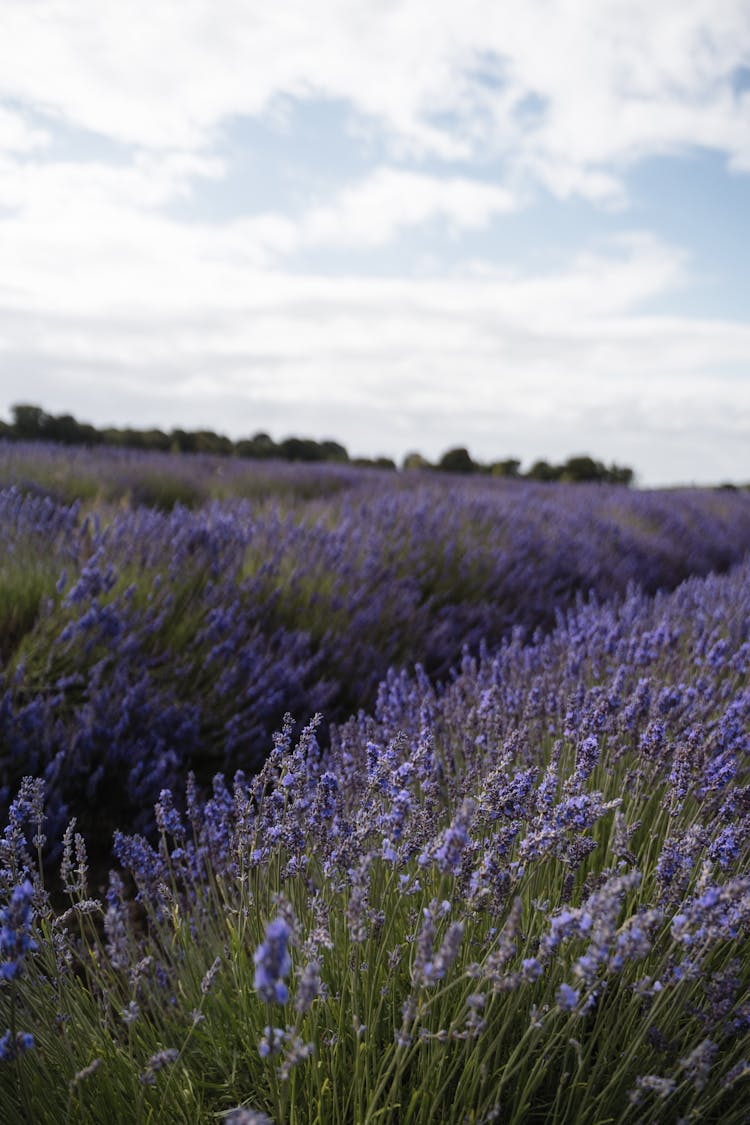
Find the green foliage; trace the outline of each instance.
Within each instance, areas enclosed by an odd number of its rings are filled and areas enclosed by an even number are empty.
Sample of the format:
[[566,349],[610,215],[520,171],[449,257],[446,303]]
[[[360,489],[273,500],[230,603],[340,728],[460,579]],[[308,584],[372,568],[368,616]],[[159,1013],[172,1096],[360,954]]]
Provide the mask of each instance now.
[[559,476],[558,471],[548,462],[542,459],[534,462],[526,475],[528,479],[545,482],[556,480]]
[[489,467],[491,475],[496,476],[516,478],[520,475],[521,460],[515,458],[511,458],[491,463]]
[[4,663],[19,646],[23,638],[31,632],[40,616],[46,599],[53,596],[58,575],[55,566],[44,559],[28,556],[24,558],[6,557],[0,561],[0,663]]
[[472,473],[478,471],[479,466],[475,464],[466,448],[462,447],[458,447],[449,450],[442,455],[437,465],[438,469],[445,472],[464,473]]
[[79,422],[69,414],[58,416],[49,415],[38,405],[18,404],[11,407],[12,425],[0,422],[0,436],[25,441],[47,441],[70,445],[106,445],[137,450],[202,454],[259,459],[277,458],[292,461],[347,463],[349,458],[346,448],[335,440],[327,439],[320,442],[307,438],[290,437],[277,444],[265,433],[258,433],[251,439],[241,439],[235,442],[223,435],[210,430],[187,431],[183,429],[173,429],[170,434],[155,428],[141,430],[130,427],[121,429],[112,427],[98,430],[90,424]]
[[403,469],[408,471],[413,470],[420,470],[429,469],[433,467],[428,460],[423,457],[419,452],[412,452],[405,455],[402,463]]

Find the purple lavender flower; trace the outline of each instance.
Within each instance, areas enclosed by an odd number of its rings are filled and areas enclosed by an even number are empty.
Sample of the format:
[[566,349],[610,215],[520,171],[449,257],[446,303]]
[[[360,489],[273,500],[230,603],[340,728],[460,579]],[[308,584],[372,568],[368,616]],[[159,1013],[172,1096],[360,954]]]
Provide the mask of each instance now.
[[33,906],[34,888],[27,878],[22,884],[16,886],[11,893],[9,904],[0,910],[0,978],[10,981],[16,978],[21,972],[25,955],[37,949],[37,944],[31,936],[31,925],[33,918]]
[[159,800],[155,806],[155,818],[159,831],[171,836],[176,840],[182,840],[185,836],[185,830],[178,812],[175,808],[172,793],[169,789],[162,789],[159,796]]
[[562,983],[559,987],[556,993],[556,1001],[561,1010],[566,1011],[571,1011],[576,1007],[579,1001],[580,994],[579,990],[575,989],[567,983]]
[[441,843],[434,851],[433,856],[441,872],[445,873],[458,874],[465,851],[470,846],[471,842],[468,830],[475,810],[475,802],[468,797],[463,802],[448,828],[444,832]]
[[35,1047],[35,1042],[32,1034],[27,1032],[18,1032],[13,1040],[9,1029],[0,1037],[0,1061],[11,1061],[27,1051],[31,1050]]
[[225,1125],[273,1125],[272,1121],[265,1113],[248,1107],[238,1107],[229,1111],[222,1119]]
[[680,1068],[688,1080],[692,1082],[697,1091],[701,1091],[707,1084],[712,1066],[718,1051],[717,1045],[709,1039],[705,1039],[686,1056],[680,1060]]
[[672,1093],[676,1086],[676,1080],[655,1075],[644,1075],[636,1078],[636,1085],[629,1095],[629,1099],[632,1104],[639,1105],[647,1094],[652,1094],[659,1099],[667,1099]]
[[291,935],[290,926],[280,917],[267,925],[265,940],[255,952],[254,959],[256,968],[254,980],[254,988],[266,1002],[285,1004],[288,999],[288,989],[284,982],[291,968],[291,960],[287,948],[287,944]]
[[154,1053],[149,1059],[143,1072],[140,1077],[143,1084],[149,1086],[155,1085],[155,1075],[161,1070],[174,1064],[179,1057],[179,1051],[175,1048],[167,1048]]
[[542,963],[535,957],[523,959],[521,969],[521,976],[524,981],[532,983],[539,979],[544,971]]
[[725,827],[712,842],[708,853],[710,858],[718,862],[722,868],[728,868],[740,855],[740,843],[736,826],[731,824]]
[[300,977],[295,1000],[295,1008],[301,1015],[309,1010],[315,998],[319,995],[321,987],[320,966],[319,961],[311,960],[305,966]]
[[264,1030],[264,1033],[259,1042],[258,1049],[259,1056],[263,1059],[269,1058],[280,1052],[284,1041],[286,1037],[286,1033],[284,1029],[267,1025]]

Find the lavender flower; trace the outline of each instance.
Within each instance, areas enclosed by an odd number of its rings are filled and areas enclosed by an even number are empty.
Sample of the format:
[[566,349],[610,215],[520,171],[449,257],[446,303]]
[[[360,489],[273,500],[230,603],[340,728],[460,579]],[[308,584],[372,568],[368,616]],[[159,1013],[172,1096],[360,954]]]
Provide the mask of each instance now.
[[11,1061],[35,1047],[35,1042],[32,1034],[27,1032],[18,1032],[13,1040],[10,1030],[7,1030],[0,1038],[0,1061]]
[[581,992],[566,983],[562,983],[559,987],[556,993],[556,1001],[561,1010],[566,1011],[572,1011],[578,1004]]
[[677,1087],[674,1079],[661,1077],[656,1075],[645,1075],[637,1077],[635,1086],[629,1095],[630,1102],[635,1105],[641,1104],[645,1096],[650,1093],[663,1100],[669,1097]]
[[701,1091],[707,1084],[710,1072],[718,1050],[718,1045],[709,1039],[705,1039],[686,1056],[680,1060],[680,1069],[692,1083],[697,1091]]
[[34,913],[32,903],[35,889],[27,878],[12,891],[8,905],[0,910],[0,978],[9,981],[14,979],[21,973],[26,953],[37,951],[37,945],[31,934],[31,926]]
[[136,1022],[140,1015],[139,1006],[135,1000],[131,1000],[125,1009],[121,1013],[121,1018],[128,1027]]
[[285,1029],[267,1025],[264,1030],[264,1033],[259,1042],[258,1049],[259,1056],[263,1059],[269,1058],[280,1052],[286,1036]]
[[320,968],[319,962],[312,960],[306,964],[300,977],[295,1000],[295,1008],[302,1015],[309,1010],[314,1000],[318,996],[321,987]]
[[225,1125],[273,1125],[272,1120],[264,1113],[258,1110],[247,1107],[237,1107],[226,1113],[222,1119]]
[[475,811],[476,805],[472,799],[466,798],[447,829],[443,833],[439,843],[429,852],[424,853],[420,858],[420,862],[423,866],[433,859],[441,872],[457,875],[459,873],[464,854],[470,846],[469,828]]
[[254,980],[254,987],[265,1002],[285,1004],[288,999],[288,989],[284,982],[291,968],[291,960],[286,946],[291,935],[290,927],[280,916],[267,926],[265,939],[255,952],[254,959],[256,968]]
[[141,1082],[145,1085],[151,1086],[155,1085],[155,1075],[161,1070],[175,1063],[179,1057],[179,1051],[175,1048],[167,1048],[154,1053],[149,1059],[144,1070],[141,1075]]
[[91,1063],[84,1067],[76,1073],[70,1081],[69,1087],[72,1092],[80,1083],[84,1082],[89,1078],[95,1074],[100,1067],[102,1060],[98,1057],[93,1059]]
[[212,988],[221,966],[221,959],[216,957],[202,979],[201,984],[201,991],[205,996],[210,992]]

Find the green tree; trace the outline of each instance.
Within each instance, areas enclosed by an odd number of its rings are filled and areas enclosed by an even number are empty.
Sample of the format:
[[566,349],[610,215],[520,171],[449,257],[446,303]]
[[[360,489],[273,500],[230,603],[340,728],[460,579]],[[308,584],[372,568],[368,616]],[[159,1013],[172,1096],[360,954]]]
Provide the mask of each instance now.
[[28,404],[18,404],[11,407],[11,413],[14,427],[17,437],[23,440],[39,440],[45,436],[44,429],[47,416],[40,406]]
[[434,466],[419,452],[410,452],[403,457],[402,468],[405,470],[421,470],[430,469]]
[[479,466],[474,462],[466,448],[462,447],[457,447],[451,449],[444,453],[437,464],[437,468],[441,471],[455,473],[473,473],[479,471]]
[[322,453],[325,460],[335,462],[344,463],[349,461],[349,456],[345,447],[336,441],[328,439],[321,442],[320,447]]
[[490,473],[494,476],[516,478],[519,476],[521,461],[515,458],[511,458],[491,463],[489,467]]
[[608,470],[608,479],[611,483],[621,485],[628,487],[633,483],[635,473],[632,468],[625,466],[619,466],[613,463]]
[[569,458],[561,468],[560,479],[569,482],[602,482],[606,479],[607,471],[604,465],[600,462],[587,455],[577,455]]
[[559,467],[554,466],[545,460],[541,459],[533,463],[531,467],[526,474],[527,478],[534,480],[547,482],[559,479],[560,471]]
[[312,439],[304,439],[296,437],[290,437],[279,443],[279,452],[282,457],[290,461],[296,461],[311,462],[323,460],[323,455],[319,444]]

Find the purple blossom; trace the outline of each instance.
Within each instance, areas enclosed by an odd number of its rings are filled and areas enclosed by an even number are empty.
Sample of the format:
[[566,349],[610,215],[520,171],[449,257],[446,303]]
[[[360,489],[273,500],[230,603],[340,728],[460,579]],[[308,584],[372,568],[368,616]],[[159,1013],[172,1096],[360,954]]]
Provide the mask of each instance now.
[[566,1011],[572,1011],[578,1004],[581,992],[566,983],[562,983],[559,987],[556,993],[556,1001],[561,1010]]
[[21,1055],[35,1047],[35,1043],[33,1035],[27,1032],[17,1032],[14,1040],[9,1029],[0,1038],[0,1061],[9,1061],[17,1058]]
[[712,842],[708,853],[710,858],[719,863],[722,868],[728,868],[740,855],[740,839],[736,825],[731,824],[724,827]]
[[288,988],[284,982],[291,968],[291,958],[286,947],[292,932],[284,919],[279,917],[267,925],[265,938],[254,954],[255,969],[254,987],[264,1001],[271,1003],[285,1004],[288,999]]
[[465,851],[471,844],[469,829],[475,809],[475,801],[466,798],[448,828],[443,832],[441,841],[432,853],[433,858],[441,872],[458,875]]
[[0,978],[9,981],[15,979],[22,971],[24,958],[28,953],[36,951],[37,944],[31,935],[31,926],[34,914],[33,906],[34,888],[27,878],[23,883],[13,888],[8,904],[0,909]]

